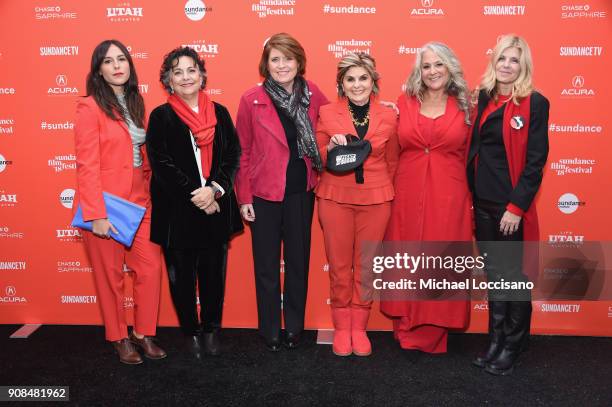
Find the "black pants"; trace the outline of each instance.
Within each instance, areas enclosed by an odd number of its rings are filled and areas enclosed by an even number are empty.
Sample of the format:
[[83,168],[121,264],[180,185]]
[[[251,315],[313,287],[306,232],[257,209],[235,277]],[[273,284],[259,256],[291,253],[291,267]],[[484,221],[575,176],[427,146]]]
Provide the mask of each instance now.
[[[210,332],[221,327],[226,275],[227,257],[227,243],[214,247],[189,249],[163,248],[168,274],[171,295],[181,328],[186,335],[198,335],[201,331]],[[196,293],[196,280],[199,291],[200,308],[200,319],[197,314]]]
[[[281,328],[281,307],[284,314],[285,329],[289,332],[297,334],[303,330],[308,281],[311,238],[311,227],[314,204],[314,194],[310,191],[287,196],[282,202],[274,202],[254,197],[253,204],[256,220],[251,224],[259,329],[260,334],[267,339],[278,338]],[[281,302],[280,266],[281,241],[283,245],[284,272],[284,288]]]
[[[504,236],[500,229],[500,222],[505,210],[505,205],[481,200],[475,200],[474,204],[476,228],[476,237],[481,255],[486,252],[485,267],[488,281],[524,282],[528,281],[523,269],[523,230],[522,219],[517,231],[510,235]],[[529,335],[532,306],[530,290],[489,290],[489,333],[492,341],[504,343],[506,347],[515,348],[523,346]]]

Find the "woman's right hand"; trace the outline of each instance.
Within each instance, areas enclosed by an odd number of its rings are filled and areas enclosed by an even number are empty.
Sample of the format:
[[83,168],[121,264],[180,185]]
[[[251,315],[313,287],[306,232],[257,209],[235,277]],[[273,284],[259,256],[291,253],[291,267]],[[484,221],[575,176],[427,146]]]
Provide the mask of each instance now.
[[92,225],[92,231],[95,236],[106,239],[110,239],[109,229],[110,231],[111,229],[113,233],[118,234],[118,232],[114,226],[110,222],[107,218],[97,219],[93,220]]
[[240,208],[241,215],[245,221],[251,222],[255,221],[255,214],[254,209],[252,204],[242,204]]
[[327,147],[328,152],[338,145],[345,145],[347,144],[347,140],[345,135],[343,134],[335,134],[335,135],[331,137],[330,141]]

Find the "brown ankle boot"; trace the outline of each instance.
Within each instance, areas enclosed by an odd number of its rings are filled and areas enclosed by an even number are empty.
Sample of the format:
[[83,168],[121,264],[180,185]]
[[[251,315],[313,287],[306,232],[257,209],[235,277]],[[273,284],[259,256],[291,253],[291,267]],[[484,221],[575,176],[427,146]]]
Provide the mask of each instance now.
[[120,362],[126,364],[139,364],[143,362],[143,361],[140,355],[136,350],[133,344],[126,338],[120,339],[122,340],[112,342],[112,344],[119,356]]
[[166,352],[155,343],[152,337],[146,336],[142,338],[137,338],[132,331],[129,337],[129,341],[141,348],[143,351],[146,358],[153,359],[162,359],[167,356]]

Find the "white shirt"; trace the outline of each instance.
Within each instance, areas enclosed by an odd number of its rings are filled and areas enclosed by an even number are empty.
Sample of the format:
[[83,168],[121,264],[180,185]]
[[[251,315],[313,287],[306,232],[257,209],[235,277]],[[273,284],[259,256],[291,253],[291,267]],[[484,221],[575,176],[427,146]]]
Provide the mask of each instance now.
[[[192,139],[192,146],[198,169],[199,176],[200,176],[201,185],[203,188],[206,184],[206,180],[203,175],[202,168],[202,163],[201,159],[200,148],[198,147],[196,139],[190,129],[190,135]],[[217,183],[213,181],[212,183],[221,191],[222,197],[225,193],[224,189]],[[197,113],[199,112],[199,107],[198,106],[190,108]]]

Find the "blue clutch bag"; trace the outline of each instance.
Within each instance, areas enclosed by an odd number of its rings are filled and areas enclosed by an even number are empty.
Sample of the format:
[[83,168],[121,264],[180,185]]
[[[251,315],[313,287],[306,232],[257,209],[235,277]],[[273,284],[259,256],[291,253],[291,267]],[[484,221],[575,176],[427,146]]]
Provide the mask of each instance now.
[[[131,246],[137,230],[146,212],[146,208],[109,193],[103,192],[103,196],[108,219],[115,228],[120,233],[116,234],[110,230],[110,237],[127,247]],[[75,227],[90,231],[92,230],[92,221],[84,221],[81,207],[79,204],[71,224]]]

